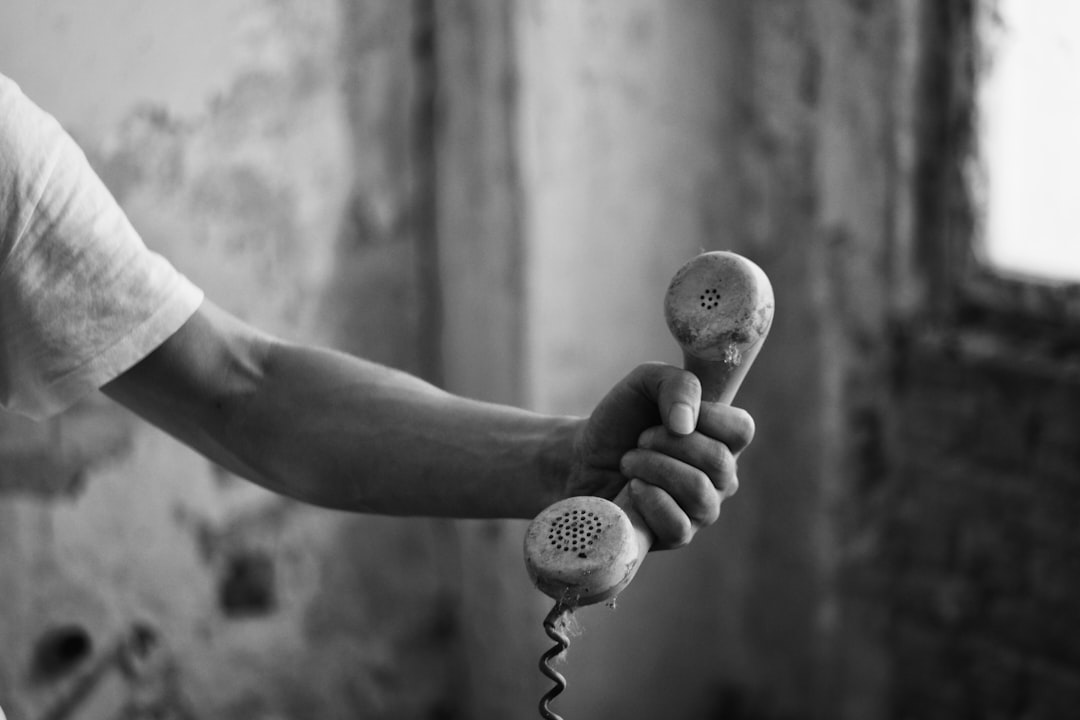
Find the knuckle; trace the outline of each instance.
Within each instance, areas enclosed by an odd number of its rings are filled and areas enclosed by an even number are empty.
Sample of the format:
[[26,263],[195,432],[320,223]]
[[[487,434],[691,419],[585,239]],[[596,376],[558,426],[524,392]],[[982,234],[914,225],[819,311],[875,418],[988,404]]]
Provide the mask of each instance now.
[[735,412],[733,417],[734,433],[740,442],[740,447],[745,447],[752,442],[756,432],[756,425],[752,415],[748,412],[739,408],[732,408]]
[[664,384],[675,390],[687,390],[700,391],[701,385],[699,378],[693,373],[674,365],[665,364],[661,363],[660,366],[665,373],[663,380]]
[[680,371],[677,377],[682,389],[688,393],[697,396],[701,396],[702,388],[700,379],[695,375],[687,371]]
[[664,541],[665,546],[673,549],[683,547],[690,543],[694,535],[695,529],[689,517],[685,516],[671,518],[669,526],[666,530]]
[[738,475],[733,473],[730,478],[726,483],[724,487],[720,489],[724,497],[727,498],[734,496],[738,492],[740,485]]
[[706,495],[706,499],[703,501],[699,510],[695,515],[694,519],[698,527],[708,527],[715,523],[719,518],[721,510],[721,498],[717,492],[713,490]]
[[742,436],[746,441],[746,445],[750,445],[754,439],[754,436],[757,432],[757,425],[754,421],[754,416],[749,412],[738,407],[739,413],[739,418],[742,423]]
[[693,538],[696,531],[696,529],[688,517],[684,522],[679,524],[679,531],[675,541],[681,547],[689,544]]
[[753,417],[746,411],[740,408],[715,404],[710,404],[707,409],[703,407],[703,415],[707,418],[706,425],[712,436],[723,441],[735,451],[739,452],[751,443],[756,433],[756,426]]
[[658,547],[669,548],[681,547],[689,543],[696,530],[694,522],[682,507],[678,506],[666,492],[658,487],[646,483],[637,485],[632,497],[635,504],[642,513],[657,539]]
[[717,489],[723,490],[730,480],[736,473],[737,461],[733,453],[727,446],[721,445],[718,450],[710,455],[709,466],[706,471],[708,475]]
[[706,475],[700,474],[689,496],[684,501],[686,514],[693,524],[701,527],[713,524],[719,516],[720,498],[718,491]]

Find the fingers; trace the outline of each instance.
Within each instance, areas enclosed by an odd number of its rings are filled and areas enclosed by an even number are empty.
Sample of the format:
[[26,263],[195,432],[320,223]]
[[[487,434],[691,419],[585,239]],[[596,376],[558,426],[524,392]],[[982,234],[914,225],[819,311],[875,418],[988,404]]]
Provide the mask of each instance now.
[[664,426],[651,427],[640,435],[638,447],[623,455],[621,467],[624,476],[638,480],[631,483],[631,495],[637,508],[656,535],[658,548],[678,547],[689,542],[698,529],[715,523],[719,517],[722,502],[738,491],[737,456],[752,441],[755,429],[751,415],[740,409],[706,403],[701,406],[698,431],[684,436],[672,433]]
[[607,463],[618,464],[623,477],[638,480],[631,483],[631,500],[657,537],[657,548],[678,547],[689,542],[697,530],[717,521],[722,502],[738,490],[737,455],[751,443],[755,431],[753,419],[745,411],[718,403],[702,403],[700,382],[694,374],[672,365],[653,363],[638,366],[601,401],[590,420],[593,431],[584,445]]
[[692,373],[674,366],[658,363],[648,363],[639,366],[627,377],[628,385],[656,403],[662,423],[673,434],[683,436],[690,435],[697,428],[706,434],[724,441],[737,453],[746,447],[754,436],[754,424],[750,415],[743,410],[716,403],[701,403],[702,390],[700,380]]
[[[734,493],[738,483],[733,480],[727,482],[725,491],[718,490],[705,473],[674,458],[657,452],[640,450],[628,453],[624,465],[627,470],[632,468],[631,495],[635,507],[658,538],[658,546],[677,547],[688,542],[696,530],[714,524],[719,517],[722,500]],[[634,485],[642,485],[636,491],[647,503],[643,504],[634,499]]]
[[743,409],[721,404],[709,403],[702,403],[697,431],[707,436],[719,440],[736,456],[744,450],[753,440],[756,430],[755,423],[752,416]]
[[681,509],[677,502],[664,489],[635,478],[629,484],[630,497],[634,507],[643,517],[657,539],[653,545],[654,550],[674,549],[688,544],[699,529]]
[[720,492],[723,499],[732,495],[738,490],[737,467],[737,456],[752,442],[755,430],[753,418],[744,410],[721,405],[703,404],[698,431],[686,436],[674,435],[662,426],[651,427],[640,434],[637,448],[627,453],[623,458],[624,472],[628,477],[637,477],[660,485],[678,498],[684,494],[678,484],[689,485],[685,490],[686,495],[692,495],[696,489],[697,473],[704,475],[714,489]]

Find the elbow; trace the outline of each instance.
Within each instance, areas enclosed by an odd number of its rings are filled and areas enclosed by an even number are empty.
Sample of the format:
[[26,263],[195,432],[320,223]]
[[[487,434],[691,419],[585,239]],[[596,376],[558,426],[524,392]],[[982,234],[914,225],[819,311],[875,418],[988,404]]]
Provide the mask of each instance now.
[[268,402],[268,386],[272,371],[276,342],[268,337],[250,336],[229,343],[222,349],[220,390],[214,396],[209,409],[208,428],[214,428],[212,440],[217,447],[218,461],[229,471],[257,484],[270,488],[278,482],[274,457],[268,450],[274,446],[274,439],[269,436],[271,426],[267,422],[272,402]]

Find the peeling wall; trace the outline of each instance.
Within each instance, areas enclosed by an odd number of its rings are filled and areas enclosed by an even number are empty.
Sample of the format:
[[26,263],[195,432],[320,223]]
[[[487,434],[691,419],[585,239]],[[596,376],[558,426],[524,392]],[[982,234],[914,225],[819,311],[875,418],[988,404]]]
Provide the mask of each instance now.
[[[185,3],[110,1],[90,4],[58,1],[6,3],[0,13],[0,67],[71,131],[151,247],[165,254],[223,307],[270,331],[298,340],[330,344],[421,373],[431,370],[420,333],[427,303],[416,263],[426,239],[418,232],[413,126],[415,96],[414,21],[410,6],[395,3],[249,0]],[[0,549],[3,611],[0,615],[0,703],[11,718],[39,718],[60,707],[85,675],[139,622],[152,628],[161,645],[153,672],[136,684],[145,706],[169,717],[228,718],[434,717],[447,714],[458,636],[457,535],[447,522],[352,517],[293,504],[236,479],[102,400],[96,397],[42,427],[8,417],[0,419]],[[80,717],[115,717],[130,694],[119,671],[92,693]],[[49,672],[31,673],[37,656],[60,653]]]

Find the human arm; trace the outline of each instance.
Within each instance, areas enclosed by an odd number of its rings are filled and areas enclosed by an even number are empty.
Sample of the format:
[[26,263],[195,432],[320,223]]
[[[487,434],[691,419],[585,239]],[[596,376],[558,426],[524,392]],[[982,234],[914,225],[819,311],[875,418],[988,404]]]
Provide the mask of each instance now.
[[[646,517],[666,546],[683,544],[697,527],[715,521],[720,501],[737,487],[733,458],[752,436],[752,424],[738,420],[746,414],[698,404],[693,377],[671,366],[642,366],[614,388],[589,419],[544,415],[452,395],[410,375],[334,351],[291,344],[266,336],[206,301],[196,314],[158,349],[103,388],[108,395],[233,472],[273,490],[316,505],[363,512],[464,517],[530,517],[555,500],[582,493],[613,497],[629,477],[639,477],[650,485],[640,495]],[[639,436],[682,401],[700,418],[699,429],[722,436],[720,441],[700,432],[681,434],[652,429],[654,449],[638,448]]]
[[573,434],[574,419],[546,417],[454,396],[406,373],[334,351],[287,343],[263,334],[206,301],[197,313],[156,351],[102,389],[106,394],[233,472],[270,489],[313,504],[352,511],[410,515],[475,516],[523,516],[556,496],[556,479],[569,470],[569,457],[563,437]]

